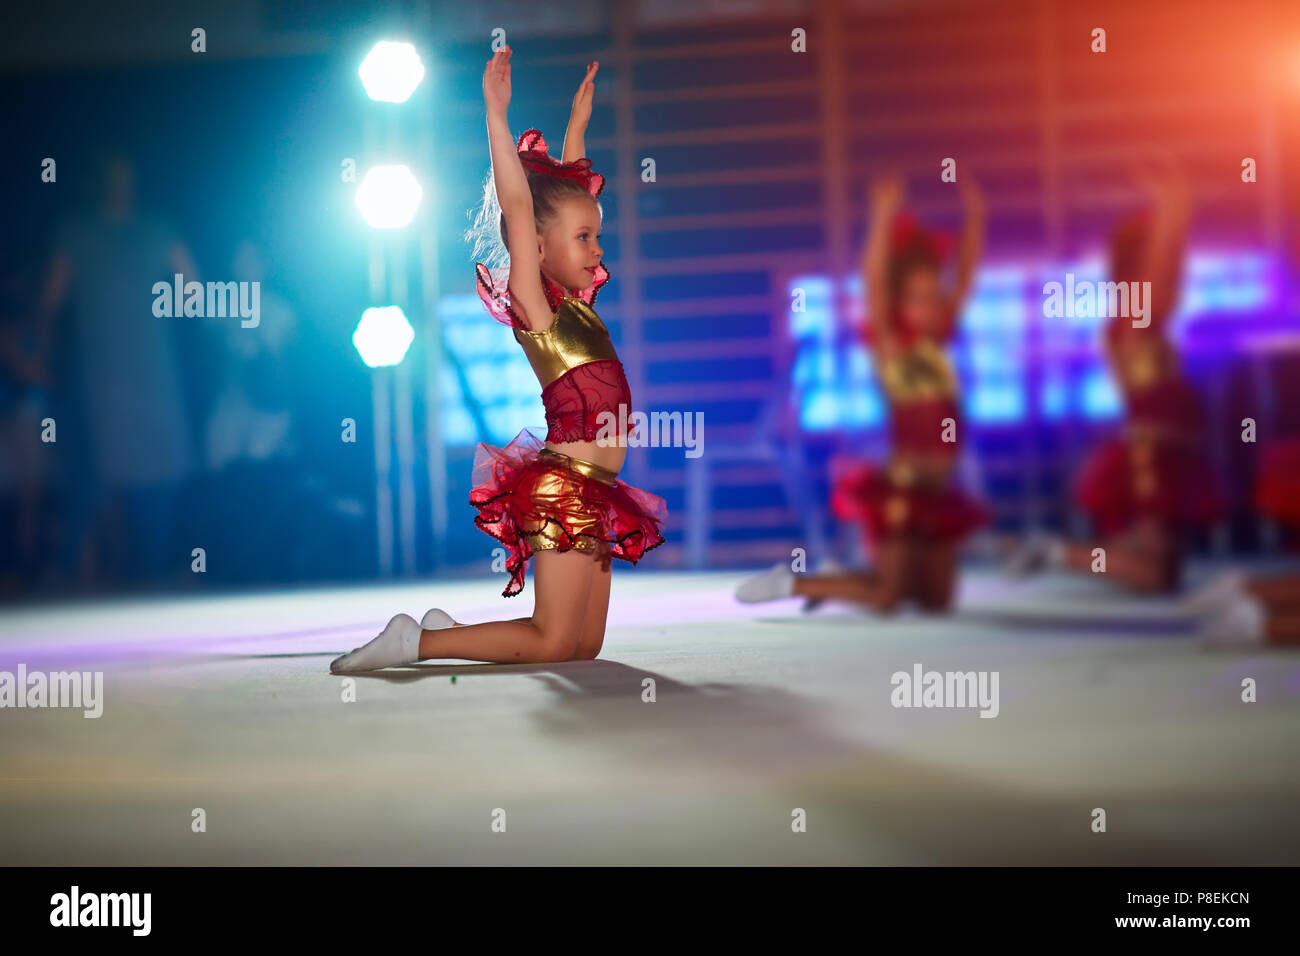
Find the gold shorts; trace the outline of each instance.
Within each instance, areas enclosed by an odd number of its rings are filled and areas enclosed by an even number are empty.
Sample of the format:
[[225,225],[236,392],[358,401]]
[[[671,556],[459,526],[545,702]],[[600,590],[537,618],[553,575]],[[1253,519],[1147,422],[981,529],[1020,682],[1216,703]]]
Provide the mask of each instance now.
[[617,473],[591,462],[544,448],[538,455],[556,466],[534,486],[533,502],[538,514],[545,522],[539,531],[522,535],[533,551],[552,550],[566,545],[576,550],[597,551],[604,542],[605,510],[600,503],[586,501],[582,492],[585,478],[613,487],[616,483]]

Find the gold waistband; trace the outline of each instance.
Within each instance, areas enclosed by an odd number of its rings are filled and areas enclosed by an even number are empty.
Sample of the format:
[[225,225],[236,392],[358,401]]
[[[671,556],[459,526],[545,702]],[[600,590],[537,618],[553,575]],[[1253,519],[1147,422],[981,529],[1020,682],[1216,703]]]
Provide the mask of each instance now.
[[1133,443],[1148,445],[1171,445],[1194,449],[1200,447],[1204,441],[1204,436],[1194,429],[1170,427],[1148,422],[1130,421],[1126,426],[1128,436]]
[[923,487],[947,484],[955,469],[954,457],[935,455],[895,455],[885,468],[891,482],[898,487]]
[[567,467],[585,476],[612,486],[615,485],[618,473],[591,462],[560,453],[548,448],[543,448],[539,454],[559,460]]

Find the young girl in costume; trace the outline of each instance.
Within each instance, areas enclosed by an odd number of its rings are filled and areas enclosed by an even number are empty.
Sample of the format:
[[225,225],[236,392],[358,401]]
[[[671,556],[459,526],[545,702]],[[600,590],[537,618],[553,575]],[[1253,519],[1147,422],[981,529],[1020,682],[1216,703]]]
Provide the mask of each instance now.
[[1087,543],[1036,535],[1008,566],[1013,575],[1048,566],[1092,572],[1096,547],[1104,548],[1108,578],[1142,593],[1166,593],[1179,588],[1184,554],[1182,535],[1188,527],[1209,525],[1220,518],[1223,508],[1216,478],[1204,453],[1204,417],[1199,397],[1182,373],[1176,348],[1166,335],[1177,298],[1190,204],[1186,180],[1171,168],[1158,177],[1144,177],[1155,207],[1125,219],[1110,239],[1111,280],[1121,283],[1151,283],[1145,323],[1127,315],[1110,317],[1105,328],[1105,354],[1127,408],[1123,435],[1098,445],[1083,465],[1075,489],[1075,500],[1091,518],[1099,539]]
[[549,156],[541,132],[531,128],[514,144],[505,116],[511,93],[509,46],[488,61],[483,83],[493,173],[479,225],[488,222],[509,255],[509,272],[494,275],[484,264],[476,264],[478,291],[492,317],[513,329],[541,385],[547,423],[545,442],[525,428],[504,449],[480,443],[475,459],[470,504],[478,509],[475,524],[506,547],[510,579],[502,596],[515,596],[523,589],[525,562],[534,556],[535,607],[531,617],[469,625],[456,623],[442,609],[431,609],[420,622],[398,613],[376,639],[331,663],[333,672],[366,670],[430,659],[463,659],[494,662],[547,662],[594,658],[602,646],[610,597],[612,557],[636,563],[646,552],[664,542],[660,529],[667,512],[664,500],[616,479],[626,456],[626,435],[612,433],[631,414],[631,398],[624,370],[604,324],[593,309],[598,290],[608,279],[599,242],[601,211],[596,201],[605,183],[583,156],[598,64],[592,63],[575,97],[561,162]]
[[959,312],[971,286],[983,241],[984,211],[981,193],[965,180],[960,184],[966,216],[955,285],[946,290],[940,277],[949,241],[922,229],[910,215],[902,214],[903,184],[894,177],[875,184],[868,241],[863,255],[863,276],[868,296],[868,323],[864,329],[889,404],[891,456],[885,466],[859,462],[834,481],[831,505],[836,518],[862,523],[875,563],[874,570],[828,574],[794,574],[785,562],[739,585],[736,599],[750,603],[800,595],[815,602],[827,599],[848,600],[887,613],[908,599],[931,611],[948,611],[955,593],[958,549],[963,537],[988,519],[985,509],[956,485],[954,475],[963,436],[956,378],[944,348],[954,336]]

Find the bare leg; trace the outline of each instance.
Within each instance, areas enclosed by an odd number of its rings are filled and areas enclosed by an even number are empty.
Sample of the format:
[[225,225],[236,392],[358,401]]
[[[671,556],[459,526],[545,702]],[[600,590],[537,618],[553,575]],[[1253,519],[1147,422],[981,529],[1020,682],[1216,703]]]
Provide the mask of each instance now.
[[[1106,556],[1106,575],[1115,577],[1122,584],[1134,590],[1144,593],[1162,593],[1174,590],[1169,573],[1163,562],[1152,554],[1139,551],[1119,543],[1105,546]],[[1091,572],[1094,560],[1093,546],[1071,543],[1066,548],[1066,563],[1069,568],[1082,572]]]
[[593,554],[594,567],[589,595],[582,630],[582,635],[573,659],[594,659],[599,653],[603,644],[610,600],[612,579],[612,560],[607,548],[598,555]]
[[17,512],[17,542],[20,567],[36,568],[38,564],[37,559],[38,537],[40,533],[39,517],[42,500],[42,486],[37,482],[28,481],[23,484]]
[[113,569],[114,565],[115,529],[113,516],[116,510],[114,497],[110,494],[98,500],[80,542],[80,569],[83,579],[95,590],[110,590],[115,583]]
[[957,582],[957,547],[952,543],[937,541],[927,543],[921,553],[920,565],[922,573],[918,575],[917,588],[918,599],[925,609],[936,612],[946,612],[951,609]]
[[1254,596],[1267,603],[1287,604],[1300,606],[1300,573],[1290,573],[1253,579],[1247,582],[1247,588]]
[[1268,642],[1274,644],[1300,644],[1300,573],[1284,573],[1267,577],[1248,580],[1244,586],[1248,594],[1265,607],[1266,627]]
[[108,546],[104,576],[108,589],[114,589],[125,585],[127,580],[126,572],[128,563],[126,546],[127,540],[125,514],[127,506],[124,492],[120,492],[114,495],[105,516],[105,538]]
[[1279,644],[1300,644],[1300,613],[1291,608],[1285,615],[1275,613],[1274,609],[1270,607],[1267,626],[1270,643]]
[[909,546],[901,539],[891,539],[881,543],[878,549],[876,570],[833,574],[797,575],[794,582],[794,593],[803,597],[844,600],[866,605],[878,611],[887,612],[894,610],[904,594],[908,570]]
[[[1128,534],[1107,539],[1100,545],[1105,551],[1106,573],[1131,589],[1144,593],[1168,593],[1177,589],[1181,575],[1181,548],[1174,531],[1154,523],[1141,524]],[[1096,545],[1072,543],[1066,546],[1066,566],[1074,570],[1091,572],[1095,558],[1092,553]]]
[[535,591],[535,609],[531,618],[491,622],[423,631],[419,643],[419,659],[457,659],[510,663],[531,663],[569,660],[573,657],[582,635],[583,619],[596,565],[590,552],[545,550],[534,553],[533,583]]

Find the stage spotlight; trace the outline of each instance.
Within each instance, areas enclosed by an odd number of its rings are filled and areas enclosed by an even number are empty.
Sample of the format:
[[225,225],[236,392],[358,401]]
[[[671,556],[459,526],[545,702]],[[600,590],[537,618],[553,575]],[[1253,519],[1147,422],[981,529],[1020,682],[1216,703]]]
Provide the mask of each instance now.
[[413,45],[407,42],[382,41],[376,44],[365,58],[358,71],[366,92],[373,100],[397,103],[405,102],[423,79],[425,70]]
[[375,228],[400,228],[406,226],[412,219],[422,199],[423,191],[410,169],[404,165],[387,165],[375,167],[367,172],[358,187],[355,202],[369,225]]
[[364,311],[352,338],[352,342],[366,365],[372,368],[398,365],[402,362],[414,337],[413,329],[401,308],[397,306],[370,307]]

